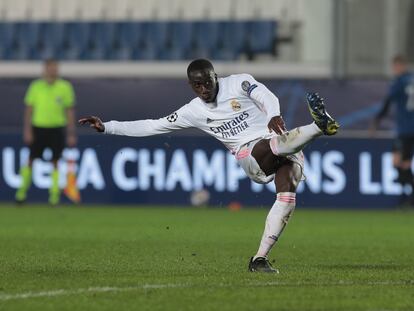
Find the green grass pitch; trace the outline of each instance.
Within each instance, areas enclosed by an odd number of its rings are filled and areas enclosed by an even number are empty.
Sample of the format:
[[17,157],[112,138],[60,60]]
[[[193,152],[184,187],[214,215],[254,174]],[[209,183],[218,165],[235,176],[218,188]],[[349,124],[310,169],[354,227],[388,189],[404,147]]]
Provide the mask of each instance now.
[[266,275],[247,272],[248,257],[254,254],[261,236],[266,213],[266,209],[249,209],[233,212],[223,209],[209,209],[150,207],[131,208],[127,207],[71,207],[53,208],[31,204],[20,209],[3,203],[0,207],[0,310],[221,310],[414,310],[414,213],[409,211],[353,211],[305,210],[297,209],[281,239],[270,256],[282,273],[278,275]]

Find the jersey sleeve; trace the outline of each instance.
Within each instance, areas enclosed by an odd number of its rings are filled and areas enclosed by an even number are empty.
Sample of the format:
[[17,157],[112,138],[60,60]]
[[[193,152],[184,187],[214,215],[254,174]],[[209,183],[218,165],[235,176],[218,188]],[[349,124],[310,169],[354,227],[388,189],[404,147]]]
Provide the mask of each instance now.
[[152,119],[120,122],[118,121],[110,121],[104,123],[105,129],[105,134],[119,135],[140,137],[156,135],[170,132],[175,130],[193,127],[193,113],[187,104],[178,110],[167,116],[159,119]]
[[254,79],[251,75],[247,74],[243,74],[239,76],[238,87],[239,92],[243,95],[247,96],[253,100],[259,109],[265,113],[267,117],[267,121],[268,123],[272,117],[280,115],[280,106],[278,98],[264,85]]
[[75,95],[73,87],[71,83],[70,82],[66,82],[66,84],[64,96],[64,104],[66,108],[69,108],[74,106],[75,102]]
[[29,106],[33,106],[35,103],[36,98],[35,100],[36,94],[35,96],[36,91],[35,82],[32,82],[29,86],[27,90],[25,95],[24,100],[25,105]]

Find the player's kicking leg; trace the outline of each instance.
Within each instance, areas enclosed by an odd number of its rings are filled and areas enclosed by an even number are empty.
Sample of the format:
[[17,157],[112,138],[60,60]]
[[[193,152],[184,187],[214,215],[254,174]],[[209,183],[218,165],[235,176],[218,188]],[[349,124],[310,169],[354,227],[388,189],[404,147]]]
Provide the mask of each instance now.
[[276,136],[270,139],[270,146],[273,154],[283,156],[294,154],[303,149],[309,142],[318,137],[324,135],[335,135],[340,125],[327,113],[323,99],[316,93],[308,93],[306,98],[307,100],[309,110],[314,121],[313,123],[305,126],[299,127],[289,131],[284,134]]
[[266,219],[264,231],[261,240],[259,248],[255,256],[250,259],[248,270],[252,272],[263,272],[278,273],[277,269],[273,268],[268,259],[268,255],[273,246],[278,240],[295,208],[296,200],[296,189],[302,177],[302,168],[299,164],[286,159],[286,162],[281,167],[277,169],[274,181],[277,191],[276,200],[269,212]]

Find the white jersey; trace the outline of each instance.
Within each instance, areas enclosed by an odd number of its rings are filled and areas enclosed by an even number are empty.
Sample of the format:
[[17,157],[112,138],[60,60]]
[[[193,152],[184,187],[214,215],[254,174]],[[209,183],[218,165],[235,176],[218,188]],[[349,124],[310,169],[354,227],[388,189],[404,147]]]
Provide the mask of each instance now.
[[278,98],[262,84],[256,81],[250,74],[238,74],[218,79],[219,90],[215,103],[206,103],[198,97],[166,117],[154,120],[150,119],[144,120],[123,122],[113,121],[105,122],[105,134],[111,134],[142,137],[170,132],[174,130],[193,127],[198,128],[222,142],[234,155],[242,145],[256,139],[269,136],[267,125],[272,117],[280,115],[280,110]]

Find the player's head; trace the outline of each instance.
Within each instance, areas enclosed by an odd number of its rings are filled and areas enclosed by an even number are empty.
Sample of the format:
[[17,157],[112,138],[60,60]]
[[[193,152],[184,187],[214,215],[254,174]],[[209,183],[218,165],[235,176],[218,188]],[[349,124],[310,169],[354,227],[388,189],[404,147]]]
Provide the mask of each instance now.
[[58,62],[54,59],[48,59],[44,61],[44,75],[45,79],[49,82],[52,82],[58,78]]
[[216,98],[218,91],[218,87],[217,76],[214,70],[214,68],[211,62],[205,59],[196,59],[190,63],[187,69],[187,76],[190,84],[193,90],[197,95],[201,99],[206,102],[214,102]]
[[397,55],[393,57],[392,64],[392,68],[393,74],[397,76],[402,74],[407,71],[407,61],[405,57],[401,55]]

